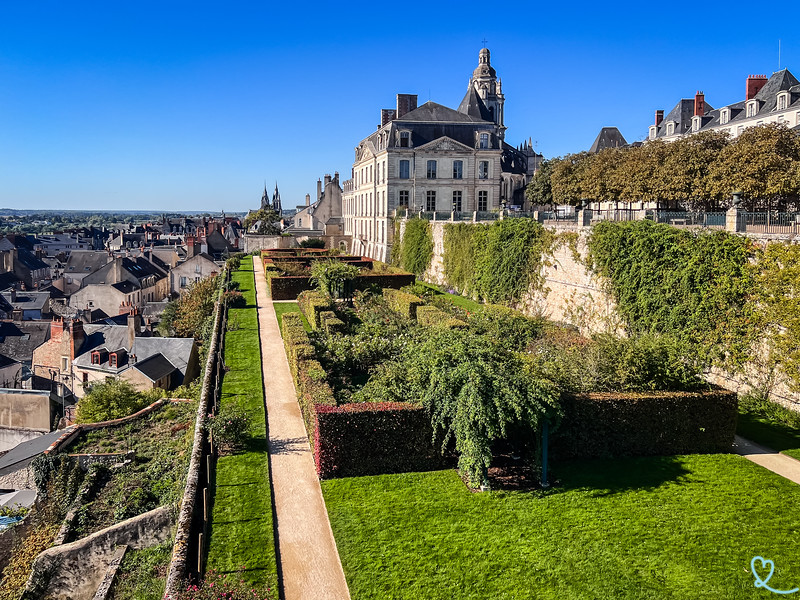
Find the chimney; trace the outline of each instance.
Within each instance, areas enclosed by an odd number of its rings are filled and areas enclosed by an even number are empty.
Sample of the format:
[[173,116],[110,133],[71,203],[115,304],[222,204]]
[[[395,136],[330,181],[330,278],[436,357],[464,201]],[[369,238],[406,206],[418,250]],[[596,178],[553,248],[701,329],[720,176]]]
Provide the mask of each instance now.
[[132,353],[135,338],[139,335],[141,328],[141,316],[136,308],[132,309],[127,318],[128,336],[128,352]]
[[337,170],[334,174],[333,182],[338,186],[339,182],[339,173]]
[[77,354],[77,352],[83,344],[85,337],[82,320],[75,319],[70,322],[69,326],[70,334],[69,338],[70,342],[70,353],[69,351],[70,360],[74,360]]
[[766,75],[749,75],[746,84],[746,100],[754,99],[757,94],[764,86],[768,80]]
[[51,323],[50,336],[52,340],[60,340],[62,336],[64,324],[62,317],[55,317]]
[[17,299],[16,290],[13,286],[10,291],[10,297],[11,303],[15,303]]
[[655,115],[655,126],[659,126],[662,122],[664,118],[664,110],[656,110]]
[[383,126],[390,122],[396,118],[397,112],[395,109],[381,109],[381,126]]
[[704,93],[700,91],[697,91],[695,96],[694,103],[694,116],[702,116],[705,114],[705,110]]
[[416,109],[417,107],[417,95],[413,94],[397,94],[397,103],[396,118],[399,119],[406,114]]
[[324,177],[324,184],[326,188],[331,182],[331,178],[330,174],[326,174]]
[[305,204],[306,206],[310,206],[310,194],[306,194],[305,197]]
[[322,184],[321,180],[318,179],[317,186],[317,200],[319,200],[322,196]]
[[18,308],[14,308],[12,311],[12,321],[16,323],[22,322],[23,320],[23,310]]

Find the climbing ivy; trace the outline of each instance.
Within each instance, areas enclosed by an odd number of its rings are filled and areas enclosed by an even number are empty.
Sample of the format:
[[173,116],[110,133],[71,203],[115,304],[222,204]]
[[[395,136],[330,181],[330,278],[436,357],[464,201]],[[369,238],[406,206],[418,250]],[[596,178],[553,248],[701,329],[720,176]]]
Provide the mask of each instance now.
[[674,335],[691,344],[704,364],[725,364],[730,367],[743,364],[758,333],[755,323],[755,304],[750,301],[754,291],[754,278],[749,262],[754,255],[754,247],[748,239],[723,232],[689,231],[647,221],[622,223],[604,222],[594,227],[589,239],[589,262],[596,272],[606,277],[620,313],[631,332],[649,332]]
[[408,271],[417,275],[422,275],[430,265],[433,254],[433,238],[429,222],[418,218],[406,220],[404,234],[401,242],[401,246],[398,250],[401,266]]
[[445,226],[444,245],[444,271],[448,283],[463,293],[488,302],[512,304],[519,301],[531,288],[535,289],[543,284],[540,272],[544,260],[554,240],[554,235],[546,230],[536,221],[529,219],[506,219],[487,225],[449,224]]

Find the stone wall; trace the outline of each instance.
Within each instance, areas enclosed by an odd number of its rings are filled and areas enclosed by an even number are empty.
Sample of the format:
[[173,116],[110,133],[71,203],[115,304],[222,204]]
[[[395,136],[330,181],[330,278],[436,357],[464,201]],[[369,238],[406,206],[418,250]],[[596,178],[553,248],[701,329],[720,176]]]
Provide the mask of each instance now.
[[74,542],[50,548],[39,554],[34,562],[30,578],[21,599],[31,600],[45,597],[54,600],[92,600],[103,578],[117,546],[126,545],[133,550],[153,546],[170,538],[175,518],[174,509],[168,505],[132,518]]
[[298,246],[298,241],[292,236],[266,235],[247,234],[243,236],[244,242],[244,247],[243,251],[246,253],[251,253],[257,250],[285,248],[292,248]]

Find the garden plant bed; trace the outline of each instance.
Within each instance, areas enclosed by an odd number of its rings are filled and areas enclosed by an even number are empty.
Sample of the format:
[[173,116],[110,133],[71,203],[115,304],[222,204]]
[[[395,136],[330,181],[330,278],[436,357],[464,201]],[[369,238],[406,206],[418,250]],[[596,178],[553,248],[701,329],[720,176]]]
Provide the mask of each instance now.
[[245,410],[249,418],[248,434],[243,449],[219,457],[216,469],[212,521],[209,537],[207,568],[222,575],[240,578],[257,587],[277,588],[277,571],[269,474],[261,359],[252,256],[242,258],[239,270],[232,272],[232,280],[238,282],[247,303],[245,308],[229,308],[229,323],[235,320],[237,328],[225,332],[225,363],[229,370],[224,374],[220,404],[223,409],[228,405],[235,405]]
[[770,583],[779,589],[793,588],[800,579],[800,564],[797,559],[795,533],[800,517],[800,487],[734,455],[694,455],[585,461],[556,465],[553,475],[563,484],[547,491],[470,493],[454,470],[329,480],[321,484],[353,600],[380,598],[436,600],[546,598],[685,599],[753,599],[765,597],[749,572],[750,559],[758,554],[775,562],[776,572]]

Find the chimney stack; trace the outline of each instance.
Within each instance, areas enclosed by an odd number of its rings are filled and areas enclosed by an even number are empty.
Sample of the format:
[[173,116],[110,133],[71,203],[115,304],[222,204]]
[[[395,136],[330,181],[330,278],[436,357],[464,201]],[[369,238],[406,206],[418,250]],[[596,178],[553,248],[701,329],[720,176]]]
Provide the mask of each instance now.
[[705,110],[704,93],[700,91],[697,91],[695,96],[694,103],[694,116],[702,116],[705,114]]
[[324,177],[324,184],[326,188],[331,182],[331,176],[330,174],[326,174]]
[[132,354],[135,339],[141,331],[141,316],[137,308],[132,308],[127,318],[128,338],[128,352]]
[[415,94],[397,94],[397,103],[396,118],[399,119],[406,114],[416,109],[418,96]]
[[767,83],[768,79],[766,75],[749,75],[746,84],[746,100],[754,99],[757,94],[764,86]]
[[310,194],[306,194],[305,197],[305,206],[310,206]]
[[381,127],[392,121],[396,118],[397,113],[396,109],[381,109]]
[[655,113],[655,126],[659,126],[663,121],[664,117],[664,110],[656,110]]
[[322,183],[320,179],[318,179],[317,186],[317,200],[319,200],[322,196]]

